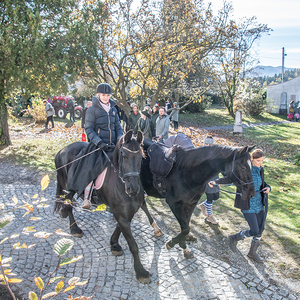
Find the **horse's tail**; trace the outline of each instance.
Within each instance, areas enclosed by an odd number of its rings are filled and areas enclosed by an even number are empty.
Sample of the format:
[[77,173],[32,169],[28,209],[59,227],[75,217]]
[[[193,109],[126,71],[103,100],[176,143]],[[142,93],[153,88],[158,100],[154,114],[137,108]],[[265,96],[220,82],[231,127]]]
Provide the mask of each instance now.
[[66,192],[67,188],[68,172],[70,168],[71,164],[75,159],[77,155],[87,144],[82,142],[75,142],[65,147],[58,152],[55,157],[55,165],[57,173],[57,183],[56,196],[56,200],[54,208],[54,212],[59,212],[64,205],[63,201],[66,199],[72,200],[73,197],[75,193],[74,191]]

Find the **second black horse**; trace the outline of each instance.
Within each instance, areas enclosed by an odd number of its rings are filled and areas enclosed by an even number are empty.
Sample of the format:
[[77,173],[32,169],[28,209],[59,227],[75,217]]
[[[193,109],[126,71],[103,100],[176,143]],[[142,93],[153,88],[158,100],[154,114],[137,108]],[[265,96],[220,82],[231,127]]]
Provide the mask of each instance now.
[[[242,200],[246,201],[253,197],[255,193],[254,185],[252,177],[252,172],[250,156],[249,152],[255,147],[251,146],[237,148],[217,145],[212,145],[189,150],[179,147],[175,147],[176,156],[176,160],[169,174],[163,179],[165,191],[163,196],[154,185],[154,178],[149,166],[150,160],[149,156],[143,159],[141,171],[141,178],[144,189],[149,196],[160,198],[165,198],[167,203],[180,225],[182,231],[178,235],[166,243],[166,248],[170,249],[177,244],[183,249],[184,255],[187,259],[193,257],[192,251],[186,247],[186,237],[190,231],[189,225],[191,217],[196,205],[204,192],[207,182],[221,171],[225,172],[227,176],[231,176],[233,182],[241,191]],[[152,145],[152,141],[144,140],[144,152]]]

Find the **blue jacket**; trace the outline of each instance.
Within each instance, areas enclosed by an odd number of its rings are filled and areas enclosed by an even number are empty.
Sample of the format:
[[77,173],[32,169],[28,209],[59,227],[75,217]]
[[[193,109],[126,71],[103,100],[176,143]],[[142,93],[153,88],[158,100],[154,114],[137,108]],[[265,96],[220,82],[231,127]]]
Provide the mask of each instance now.
[[[249,210],[250,208],[250,198],[248,201],[244,201],[242,200],[240,195],[238,194],[237,194],[235,198],[235,201],[234,206],[243,210]],[[231,177],[229,176],[225,176],[225,177],[218,179],[215,182],[218,184],[228,184],[232,183]],[[265,208],[266,213],[267,213],[268,207],[268,194],[261,192],[260,191],[262,198],[262,203]],[[271,188],[264,180],[264,171],[263,166],[260,170],[260,174],[262,182],[260,189],[261,190],[266,187],[269,187],[271,190]],[[237,193],[239,193],[243,190],[241,188],[239,185],[237,188]]]
[[123,131],[121,127],[117,111],[115,107],[116,103],[112,100],[109,100],[111,108],[108,114],[101,105],[100,101],[95,95],[92,100],[92,106],[87,109],[85,119],[85,129],[87,136],[91,143],[97,145],[101,140],[107,144],[116,144],[117,142],[123,134]]

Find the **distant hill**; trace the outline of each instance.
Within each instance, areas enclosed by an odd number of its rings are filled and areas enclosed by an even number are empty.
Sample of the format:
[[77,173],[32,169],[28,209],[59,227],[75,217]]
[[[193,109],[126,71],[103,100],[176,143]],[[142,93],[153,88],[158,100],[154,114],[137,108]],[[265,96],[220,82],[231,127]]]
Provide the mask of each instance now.
[[[282,70],[282,67],[280,66],[276,67],[268,66],[258,66],[254,68],[253,68],[251,72],[247,74],[247,77],[252,77],[250,78],[257,77],[262,77],[266,76],[273,77],[276,73],[277,75],[281,74]],[[285,68],[285,71],[292,70],[294,70],[294,68]]]

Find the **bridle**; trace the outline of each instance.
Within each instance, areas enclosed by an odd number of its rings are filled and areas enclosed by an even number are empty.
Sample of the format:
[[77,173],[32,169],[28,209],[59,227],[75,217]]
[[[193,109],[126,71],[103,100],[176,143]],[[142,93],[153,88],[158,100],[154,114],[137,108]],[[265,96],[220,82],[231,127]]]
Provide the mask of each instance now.
[[[238,183],[242,183],[237,185],[235,186],[243,186],[248,185],[254,183],[253,179],[251,182],[245,182],[236,175],[234,171],[234,166],[237,150],[237,148],[234,153],[234,155],[232,165],[231,171],[229,175],[227,176],[230,177],[233,175],[238,181]],[[231,192],[220,188],[220,190],[225,192],[238,195],[242,195],[242,193]],[[233,184],[227,184],[228,186]],[[216,184],[214,185],[218,185],[220,184]]]
[[118,160],[119,168],[118,172],[117,170],[110,159],[106,152],[103,149],[103,152],[110,163],[112,167],[117,174],[123,183],[125,183],[125,179],[131,177],[138,177],[140,176],[140,172],[134,172],[134,171],[123,174],[123,169],[122,171],[123,163],[123,155],[122,155],[124,151],[128,151],[128,152],[136,154],[140,152],[142,150],[131,150],[126,147],[123,144],[119,150]]

